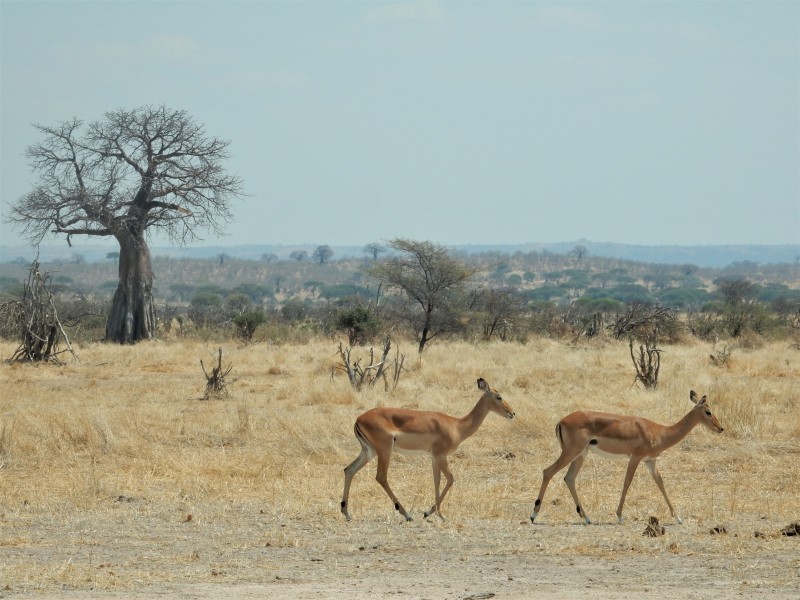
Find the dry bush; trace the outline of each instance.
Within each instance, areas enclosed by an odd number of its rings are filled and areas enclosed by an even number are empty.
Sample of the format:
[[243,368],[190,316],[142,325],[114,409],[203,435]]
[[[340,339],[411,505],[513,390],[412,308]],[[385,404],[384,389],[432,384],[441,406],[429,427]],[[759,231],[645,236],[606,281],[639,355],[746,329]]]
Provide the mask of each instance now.
[[[143,582],[218,581],[220,572],[236,573],[236,579],[258,581],[273,566],[268,549],[286,548],[319,552],[360,546],[358,523],[412,545],[423,534],[434,547],[449,535],[472,543],[486,520],[486,547],[508,553],[542,552],[560,556],[612,556],[621,547],[652,553],[640,531],[652,514],[666,520],[665,549],[671,542],[667,506],[644,468],[637,473],[626,502],[626,517],[637,525],[632,533],[622,527],[574,531],[574,506],[560,477],[551,482],[540,517],[551,529],[525,529],[517,537],[515,525],[528,519],[543,470],[560,452],[553,428],[559,418],[578,408],[643,415],[662,423],[675,422],[690,410],[689,389],[706,394],[726,430],[721,436],[697,429],[658,461],[674,505],[704,536],[687,533],[678,552],[726,557],[752,552],[746,527],[775,528],[797,519],[794,479],[800,463],[796,440],[800,430],[800,355],[786,353],[785,343],[772,343],[737,353],[737,361],[724,371],[709,365],[707,344],[666,346],[658,389],[646,392],[631,385],[629,349],[625,341],[579,346],[535,337],[526,344],[453,342],[432,344],[422,356],[410,360],[396,389],[354,391],[344,373],[330,374],[338,359],[334,341],[316,338],[303,343],[225,348],[225,359],[236,365],[237,383],[226,402],[197,402],[197,356],[214,355],[217,345],[194,340],[144,342],[134,346],[91,344],[79,348],[80,362],[59,367],[0,364],[0,527],[6,532],[2,572],[12,591],[79,589],[130,589]],[[355,417],[377,404],[467,414],[481,395],[474,384],[479,376],[499,390],[518,414],[512,422],[489,414],[482,428],[450,457],[455,483],[442,509],[449,520],[430,529],[398,529],[399,519],[375,478],[375,461],[355,476],[350,498],[353,525],[346,530],[339,510],[344,468],[360,451],[352,430]],[[625,465],[590,457],[577,483],[590,516],[599,523],[612,523]],[[397,455],[388,474],[394,490],[418,521],[434,499],[429,459]],[[708,541],[708,526],[739,522],[741,536]],[[15,348],[0,343],[0,357],[8,357]]]

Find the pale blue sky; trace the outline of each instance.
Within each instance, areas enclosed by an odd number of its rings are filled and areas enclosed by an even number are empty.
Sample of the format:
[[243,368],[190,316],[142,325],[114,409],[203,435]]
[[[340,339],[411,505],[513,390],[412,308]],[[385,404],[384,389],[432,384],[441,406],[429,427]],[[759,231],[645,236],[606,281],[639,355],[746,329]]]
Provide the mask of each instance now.
[[[589,241],[640,244],[800,243],[800,1],[543,2],[366,2],[16,1],[2,0],[1,190],[3,205],[27,192],[34,181],[23,152],[39,138],[30,123],[50,125],[75,116],[91,122],[110,110],[158,103],[188,111],[212,135],[232,140],[229,170],[240,176],[250,197],[236,203],[228,238],[205,238],[208,244],[296,244],[359,245],[400,236],[445,244]],[[1,224],[2,245],[17,243],[16,232]]]

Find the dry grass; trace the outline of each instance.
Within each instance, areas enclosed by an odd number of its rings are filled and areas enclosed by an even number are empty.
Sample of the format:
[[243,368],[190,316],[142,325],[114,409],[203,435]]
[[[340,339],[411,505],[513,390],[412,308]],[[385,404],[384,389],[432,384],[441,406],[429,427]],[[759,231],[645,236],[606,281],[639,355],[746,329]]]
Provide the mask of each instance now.
[[[705,555],[725,560],[757,551],[775,556],[784,541],[772,534],[798,517],[796,477],[800,466],[800,355],[781,342],[738,353],[728,370],[709,365],[707,344],[665,347],[659,389],[649,392],[633,386],[633,370],[625,343],[576,346],[539,338],[525,345],[452,343],[431,345],[421,361],[411,356],[396,391],[353,391],[343,373],[330,377],[337,358],[333,341],[319,340],[300,345],[225,346],[223,361],[233,363],[231,396],[221,400],[200,401],[205,382],[198,360],[213,360],[217,347],[195,341],[143,343],[131,348],[96,344],[76,349],[81,361],[60,367],[1,364],[0,373],[0,584],[8,592],[72,589],[136,589],[146,585],[176,582],[253,581],[286,567],[270,553],[281,547],[296,552],[356,552],[368,533],[390,534],[385,544],[425,544],[406,531],[374,477],[374,462],[356,476],[351,493],[352,524],[344,524],[339,508],[344,468],[359,452],[351,427],[359,412],[381,404],[466,414],[480,395],[475,383],[480,376],[503,393],[518,415],[512,422],[490,415],[481,430],[450,458],[456,482],[443,507],[448,520],[416,530],[419,535],[467,548],[482,544],[488,555],[612,556],[621,553]],[[540,529],[525,525],[543,470],[559,454],[553,428],[559,417],[579,408],[644,415],[663,423],[676,421],[690,409],[689,389],[707,395],[726,431],[720,437],[699,429],[661,459],[660,466],[673,502],[688,522],[677,545],[674,536],[648,540],[639,535],[651,514],[669,524],[669,512],[645,469],[638,472],[624,509],[632,528],[576,528],[577,516],[559,475],[549,487]],[[625,464],[592,458],[586,463],[578,484],[590,517],[601,524],[613,522]],[[401,500],[417,519],[432,502],[433,486],[427,459],[398,456],[390,469],[390,481]],[[796,563],[761,576],[771,586],[796,585]],[[722,522],[732,534],[711,540],[707,529]],[[11,355],[13,344],[0,344],[3,359]],[[752,537],[756,527],[767,537]]]

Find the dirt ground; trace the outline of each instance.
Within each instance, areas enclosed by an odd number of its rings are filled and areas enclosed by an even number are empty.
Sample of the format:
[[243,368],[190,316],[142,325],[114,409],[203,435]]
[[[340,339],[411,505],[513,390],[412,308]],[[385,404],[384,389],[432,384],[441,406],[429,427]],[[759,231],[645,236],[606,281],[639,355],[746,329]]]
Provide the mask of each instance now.
[[[712,534],[710,525],[688,517],[681,525],[666,521],[663,537],[642,536],[647,522],[635,520],[616,525],[610,518],[588,526],[561,521],[530,524],[524,517],[512,523],[494,519],[441,521],[437,518],[402,523],[395,514],[363,515],[346,524],[335,509],[316,518],[282,518],[251,506],[231,506],[222,514],[197,508],[196,518],[150,508],[137,499],[110,500],[108,514],[89,523],[73,516],[7,520],[2,535],[13,543],[0,543],[0,598],[13,598],[93,600],[103,598],[131,598],[139,600],[174,597],[202,599],[357,598],[428,599],[612,598],[634,600],[646,598],[797,598],[800,591],[800,539],[779,535],[780,525],[765,519],[725,526],[726,533]],[[23,582],[4,579],[11,573],[27,573]]]

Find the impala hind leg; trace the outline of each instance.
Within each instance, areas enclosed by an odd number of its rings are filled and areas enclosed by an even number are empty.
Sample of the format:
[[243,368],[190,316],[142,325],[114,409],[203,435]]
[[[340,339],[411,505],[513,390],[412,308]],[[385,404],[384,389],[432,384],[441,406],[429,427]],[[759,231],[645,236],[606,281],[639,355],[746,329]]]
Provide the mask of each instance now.
[[[567,452],[562,446],[562,453],[554,463],[548,467],[544,469],[543,474],[542,482],[539,493],[535,502],[533,511],[530,517],[531,522],[534,523],[536,518],[541,510],[541,507],[544,495],[549,483],[553,476],[575,460],[583,452],[584,448]],[[581,512],[580,506],[578,512]]]
[[677,515],[667,495],[661,475],[656,465],[656,460],[646,461],[645,463],[651,475],[662,494],[670,510],[671,514],[678,524],[682,524],[682,519]]
[[579,498],[575,484],[577,476],[586,458],[586,453],[584,452],[572,461],[566,475],[565,474],[564,480],[568,488],[575,503],[577,512],[583,520],[584,524],[591,524],[590,520],[584,511],[583,506]]
[[391,489],[388,482],[388,473],[390,454],[384,455],[378,454],[378,464],[376,478],[378,482],[384,489],[392,501],[396,510],[404,517],[406,521],[411,521],[412,517],[410,515],[401,504]]
[[353,462],[344,469],[345,476],[344,483],[344,489],[341,504],[341,510],[347,521],[351,520],[348,510],[348,501],[350,488],[352,480],[356,473],[368,463],[375,455],[375,453],[370,446],[363,441],[359,437],[362,447],[360,454]]
[[[446,519],[441,512],[441,505],[446,495],[452,486],[454,478],[449,468],[446,457],[442,459],[433,459],[433,470],[435,493],[435,502],[429,511],[424,513],[424,519],[436,513],[437,513],[442,520]],[[439,493],[441,472],[445,474],[446,482],[444,489],[441,494]]]

